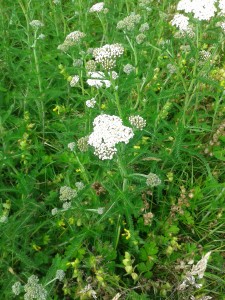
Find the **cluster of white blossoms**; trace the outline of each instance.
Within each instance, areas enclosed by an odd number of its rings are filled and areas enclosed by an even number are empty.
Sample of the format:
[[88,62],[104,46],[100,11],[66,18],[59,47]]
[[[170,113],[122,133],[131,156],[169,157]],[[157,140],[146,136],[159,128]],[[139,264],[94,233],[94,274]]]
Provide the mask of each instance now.
[[80,77],[78,75],[74,75],[70,81],[70,85],[71,87],[75,87],[79,81]]
[[189,18],[181,14],[176,14],[172,20],[171,23],[172,25],[177,27],[180,31],[187,31],[189,27]]
[[147,186],[153,187],[157,186],[161,184],[161,180],[157,175],[153,173],[149,173],[147,176],[146,182]]
[[102,160],[108,159],[112,159],[117,150],[115,146],[119,143],[123,141],[126,145],[134,135],[132,129],[123,125],[121,120],[118,116],[103,114],[95,118],[93,122],[93,131],[90,135],[87,143],[95,148],[94,154],[98,156]]
[[104,7],[104,2],[100,2],[95,4],[89,9],[89,12],[93,13],[94,12],[98,12],[96,13],[103,11]]
[[135,116],[130,116],[129,119],[130,124],[134,127],[140,130],[142,130],[146,125],[146,120],[144,120],[141,116],[137,115]]
[[98,48],[95,48],[93,51],[93,55],[95,59],[96,62],[101,64],[103,68],[107,70],[111,70],[116,64],[116,59],[121,56],[124,52],[124,48],[121,44],[115,43],[117,44],[107,44],[102,47]]
[[130,64],[126,64],[125,66],[124,64],[123,70],[125,73],[129,75],[131,73],[135,71],[135,67]]
[[60,198],[59,196],[60,201],[64,201],[62,202],[66,201],[71,200],[77,196],[77,191],[67,186],[64,186],[60,188]]
[[126,31],[130,31],[134,30],[136,25],[140,23],[141,17],[139,14],[131,13],[130,15],[126,17],[122,20],[120,20],[117,24],[117,29]]
[[225,0],[220,0],[218,4],[218,6],[220,9],[222,14],[225,14]]
[[[24,300],[30,300],[34,299],[45,300],[47,299],[47,292],[41,283],[40,285],[39,283],[39,279],[37,276],[33,275],[29,277],[27,282],[24,286],[23,289],[25,293],[24,296]],[[15,295],[19,295],[20,294],[22,290],[22,286],[20,282],[18,280],[12,287],[12,291]]]
[[144,23],[140,26],[139,31],[140,32],[142,33],[149,30],[149,24],[148,23]]
[[110,88],[111,84],[110,80],[105,79],[105,74],[103,72],[99,71],[100,72],[88,72],[88,76],[91,77],[87,80],[87,84],[90,86],[96,87],[98,89],[102,87]]
[[63,43],[58,46],[58,49],[65,52],[68,51],[68,50],[70,47],[80,43],[82,39],[86,36],[86,34],[80,31],[74,31],[67,35]]
[[82,138],[78,139],[77,144],[78,149],[82,152],[86,152],[88,149],[88,140],[89,136],[84,136],[86,137],[80,137]]
[[[177,6],[177,10],[179,11],[183,11],[186,13],[193,13],[194,18],[198,19],[199,20],[210,20],[215,14],[217,10],[217,9],[215,5],[217,1],[218,0],[200,0],[202,1],[196,0],[180,0]],[[219,7],[222,2],[224,1],[219,1]]]
[[95,98],[93,98],[91,99],[86,101],[86,106],[89,108],[94,108],[94,107],[96,103],[96,102]]
[[195,296],[191,296],[190,299],[191,300],[209,300],[213,298],[210,296],[204,296],[200,298],[196,298]]
[[141,33],[136,36],[136,40],[137,44],[142,44],[146,38],[146,35],[142,33]]
[[39,284],[39,279],[37,276],[33,275],[29,277],[28,280],[27,284],[24,287],[24,291],[26,292],[24,296],[24,300],[28,300],[35,299],[43,300],[47,299],[47,292],[42,285],[43,284]]
[[196,281],[196,277],[195,277],[196,275],[198,279],[202,279],[204,276],[204,275],[207,265],[208,260],[211,254],[211,252],[209,252],[205,254],[200,261],[198,261],[196,265],[193,265],[191,270],[187,272],[187,273],[183,282],[178,286],[178,290],[185,290],[187,287],[192,286],[196,287],[197,288],[201,288],[202,286],[202,284],[197,284]]
[[208,60],[210,58],[211,54],[210,52],[205,50],[201,50],[199,53],[200,59],[203,60]]
[[70,142],[70,144],[69,142],[67,146],[70,151],[73,151],[76,145],[75,142]]
[[36,30],[44,26],[44,25],[41,21],[37,20],[33,20],[29,23],[30,25],[30,26],[34,28]]

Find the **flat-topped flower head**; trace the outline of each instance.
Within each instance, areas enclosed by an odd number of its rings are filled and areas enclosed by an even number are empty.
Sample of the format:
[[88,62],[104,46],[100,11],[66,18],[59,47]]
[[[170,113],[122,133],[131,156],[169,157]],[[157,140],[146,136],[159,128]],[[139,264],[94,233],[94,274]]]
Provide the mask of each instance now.
[[94,108],[94,107],[96,103],[96,102],[95,98],[93,98],[91,99],[86,101],[86,106],[89,108]]
[[59,196],[60,201],[66,201],[71,200],[77,196],[77,191],[67,186],[64,186],[60,188],[60,198]]
[[123,68],[123,71],[127,74],[129,75],[130,73],[135,71],[135,67],[130,64],[126,64]]
[[222,14],[225,14],[225,0],[220,0],[218,4],[219,9],[220,9]]
[[93,13],[94,12],[98,12],[96,13],[103,11],[104,7],[104,2],[100,2],[95,4],[89,9],[89,12]]
[[147,186],[153,187],[157,186],[161,184],[161,180],[157,175],[153,173],[149,173],[147,177],[147,178],[146,182]]
[[187,31],[189,27],[189,18],[181,14],[176,14],[172,20],[171,23],[172,25],[177,27],[180,31]]
[[108,88],[112,85],[111,84],[110,80],[105,79],[105,77],[104,73],[99,71],[100,72],[88,72],[88,76],[91,77],[87,80],[87,84],[90,86],[96,87],[98,89],[103,87]]
[[38,283],[39,281],[38,277],[34,275],[33,275],[28,278],[28,281],[26,285],[24,285],[24,289],[25,293],[24,298],[26,300],[34,299],[45,300],[47,299],[47,295],[48,295],[46,290],[45,289],[42,285]]
[[117,29],[126,31],[130,31],[134,30],[136,25],[140,23],[141,17],[139,14],[131,13],[130,15],[126,17],[122,20],[120,20],[117,24]]
[[63,43],[58,46],[58,49],[65,52],[68,51],[69,48],[78,44],[79,44],[86,35],[86,34],[80,31],[74,31],[70,33],[66,36],[66,37]]
[[74,75],[70,81],[70,85],[71,87],[75,87],[78,83],[80,78],[79,77],[78,75]]
[[130,116],[129,119],[130,124],[134,127],[141,130],[146,126],[146,120],[144,120],[141,116],[137,115],[135,116]]
[[79,31],[76,31],[69,33],[66,37],[65,41],[70,41],[75,43],[79,43],[81,40],[81,39],[85,37],[85,33]]
[[89,145],[94,146],[95,150],[94,154],[98,156],[102,160],[108,159],[112,159],[117,150],[115,146],[119,143],[123,141],[126,145],[134,135],[134,134],[131,128],[127,127],[122,124],[122,120],[118,117],[105,114],[97,116],[93,123],[93,131],[89,137],[88,141]]
[[124,48],[121,44],[115,43],[117,44],[107,44],[100,48],[95,48],[93,51],[93,55],[95,59],[96,62],[101,64],[104,69],[109,70],[116,66],[116,59],[121,56],[124,52]]
[[182,10],[186,12],[187,13],[193,13],[194,17],[195,18],[199,20],[210,20],[215,14],[217,10],[216,6],[215,5],[217,1],[218,0],[200,0],[202,1],[196,0],[180,0],[177,6],[177,10]]
[[88,140],[89,136],[83,136],[85,137],[80,137],[82,138],[78,139],[77,144],[78,149],[82,152],[84,152],[88,151]]
[[34,28],[36,30],[44,26],[44,25],[41,21],[37,20],[33,20],[29,23],[30,25],[30,26]]

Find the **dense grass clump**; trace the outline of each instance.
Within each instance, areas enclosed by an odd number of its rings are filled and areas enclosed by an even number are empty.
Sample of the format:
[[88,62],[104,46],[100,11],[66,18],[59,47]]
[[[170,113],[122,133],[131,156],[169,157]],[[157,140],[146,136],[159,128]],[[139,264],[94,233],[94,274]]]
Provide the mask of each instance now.
[[98,2],[83,0],[48,0],[44,1],[24,0],[4,1],[0,2],[0,30],[1,34],[0,59],[1,80],[0,85],[0,182],[1,268],[0,279],[1,299],[49,300],[90,299],[176,299],[191,300],[224,299],[225,275],[224,271],[225,193],[225,110],[224,101],[225,76],[224,65],[225,5],[223,0],[212,1],[124,0]]

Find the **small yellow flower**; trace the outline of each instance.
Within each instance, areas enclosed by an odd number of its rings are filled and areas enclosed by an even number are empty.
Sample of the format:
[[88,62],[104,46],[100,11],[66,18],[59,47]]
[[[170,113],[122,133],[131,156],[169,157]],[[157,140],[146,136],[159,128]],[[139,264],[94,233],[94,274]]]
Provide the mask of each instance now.
[[53,109],[53,111],[58,113],[58,116],[60,113],[64,113],[66,110],[64,105],[60,106],[61,105],[56,105]]
[[136,149],[140,149],[140,146],[138,145],[134,145],[133,148]]
[[65,222],[63,220],[59,220],[57,224],[59,227],[65,227]]
[[72,217],[70,217],[69,220],[68,220],[70,225],[73,225],[75,223],[75,219]]
[[81,169],[76,169],[77,174],[78,173],[81,172]]
[[37,245],[34,243],[33,245],[32,243],[32,248],[36,251],[40,251],[41,249],[41,247]]
[[106,109],[106,104],[104,103],[102,104],[101,105],[101,109],[104,110]]
[[126,236],[127,241],[129,238],[130,240],[131,235],[129,230],[125,229],[124,228],[125,233],[122,234],[122,236]]

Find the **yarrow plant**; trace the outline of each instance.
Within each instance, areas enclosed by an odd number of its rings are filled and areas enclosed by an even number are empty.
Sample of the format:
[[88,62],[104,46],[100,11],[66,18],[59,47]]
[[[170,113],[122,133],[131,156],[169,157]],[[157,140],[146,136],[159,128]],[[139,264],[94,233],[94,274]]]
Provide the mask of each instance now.
[[117,43],[115,44],[107,44],[100,48],[95,48],[93,51],[93,55],[95,59],[96,62],[101,64],[102,67],[106,70],[110,70],[115,67],[116,63],[116,59],[120,57],[124,53],[124,49],[122,45]]
[[108,88],[112,85],[111,84],[110,80],[106,79],[105,78],[105,74],[103,72],[99,71],[100,72],[88,72],[88,76],[91,77],[87,80],[87,84],[92,87],[94,87],[98,89],[103,87]]
[[138,129],[143,130],[143,129],[146,125],[146,120],[144,120],[141,116],[137,115],[138,116],[130,116],[129,119],[130,124],[134,127]]
[[30,25],[30,26],[36,30],[44,26],[44,24],[39,20],[33,20],[29,23]]
[[70,47],[80,44],[82,40],[86,35],[86,34],[80,31],[74,31],[70,33],[66,36],[66,37],[63,43],[58,46],[58,49],[65,52],[69,50]]
[[99,12],[103,11],[104,7],[104,2],[100,2],[95,4],[89,9],[89,12],[94,13],[95,12]]
[[97,156],[102,160],[111,159],[113,158],[117,151],[115,146],[119,143],[123,141],[126,145],[134,135],[132,129],[123,125],[122,120],[118,117],[104,114],[95,118],[93,122],[93,131],[90,135],[88,141],[89,145],[93,146],[95,150],[94,153]]
[[122,20],[117,23],[117,29],[126,31],[130,31],[134,30],[136,25],[140,23],[141,19],[141,16],[139,14],[131,13],[130,15],[126,17]]
[[225,229],[224,197],[225,193],[225,111],[224,107],[225,85],[224,41],[225,27],[225,0],[185,0],[171,1],[149,0],[86,1],[78,0],[56,0],[42,1],[21,0],[17,1],[0,1],[1,44],[0,69],[2,76],[0,86],[0,224],[2,228],[0,235],[0,247],[2,251],[0,284],[2,299],[114,299],[158,299],[203,300],[224,298],[224,283],[222,245]]

